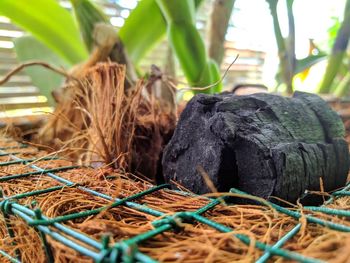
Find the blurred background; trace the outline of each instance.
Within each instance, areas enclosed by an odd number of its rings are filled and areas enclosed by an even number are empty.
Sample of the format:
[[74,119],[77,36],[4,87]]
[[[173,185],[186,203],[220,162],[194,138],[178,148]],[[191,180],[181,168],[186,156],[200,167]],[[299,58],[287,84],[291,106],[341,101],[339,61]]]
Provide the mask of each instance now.
[[[283,69],[281,69],[281,53],[276,34],[275,20],[271,12],[272,1],[258,0],[248,0],[222,1],[222,4],[232,4],[227,25],[217,25],[213,28],[213,21],[220,13],[215,14],[215,6],[219,1],[203,0],[195,15],[195,26],[198,30],[209,52],[213,39],[211,31],[224,29],[225,35],[223,44],[224,55],[219,64],[221,77],[228,70],[227,74],[223,80],[223,90],[230,90],[238,84],[261,84],[267,86],[270,91],[281,93],[294,90],[299,90],[311,92],[322,92],[322,86],[335,42],[347,12],[345,0],[330,1],[326,0],[310,0],[276,1],[279,28],[288,50],[292,49],[295,63],[291,77],[284,78]],[[52,75],[45,80],[47,84],[39,84],[33,79],[34,71],[26,70],[18,73],[0,87],[0,117],[40,114],[51,111],[54,103],[50,95],[51,91],[62,82],[62,78]],[[30,58],[26,53],[43,53],[42,49],[26,45],[28,51],[23,51],[20,40],[16,45],[16,39],[23,38],[30,33],[24,25],[19,23],[14,10],[5,10],[6,6],[0,6],[0,80],[8,72]],[[171,69],[170,74],[175,76],[178,81],[178,87],[185,87],[192,84],[186,78],[178,58],[171,50],[171,45],[167,37],[163,37],[138,61],[138,72],[148,72],[152,64],[158,65],[164,73]],[[98,6],[107,17],[110,23],[119,30],[139,3],[137,0],[92,0]],[[345,31],[343,39],[346,44],[345,54],[337,64],[341,64],[341,68],[333,78],[334,80],[323,93],[339,96],[348,96],[349,81],[347,77],[349,56],[347,46],[349,36]],[[72,13],[72,1],[58,1],[63,8]],[[187,100],[192,96],[191,92],[183,92],[178,97]],[[293,25],[291,25],[291,17],[287,6],[292,5]],[[60,66],[68,68],[67,62],[64,58]],[[288,78],[293,84],[292,90],[288,86]],[[229,67],[238,54],[239,56],[233,65]],[[297,62],[306,62],[299,68]],[[337,88],[341,84],[341,90],[336,92]],[[27,8],[23,6],[23,13]],[[287,44],[292,42],[293,47]],[[290,40],[292,32],[294,36]]]

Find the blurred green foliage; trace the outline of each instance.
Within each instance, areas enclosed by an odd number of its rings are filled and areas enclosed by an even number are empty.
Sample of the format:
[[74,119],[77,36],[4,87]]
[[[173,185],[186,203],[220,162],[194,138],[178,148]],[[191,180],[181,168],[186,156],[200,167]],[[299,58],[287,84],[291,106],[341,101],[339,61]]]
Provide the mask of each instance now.
[[[61,56],[66,62],[64,66],[69,67],[88,58],[87,50],[92,51],[94,45],[92,36],[95,24],[100,22],[109,23],[107,17],[89,0],[71,0],[74,16],[62,7],[54,0],[1,0],[0,5],[1,15],[7,16],[13,22],[32,34],[43,44],[56,53],[59,57],[51,56],[46,48],[42,54],[33,51],[31,56],[29,52],[31,46],[38,44],[31,39],[27,46],[23,44],[30,40],[26,38],[17,40],[16,50],[20,61],[34,60],[38,59],[48,61],[55,66],[62,66]],[[162,1],[150,0],[142,0],[129,16],[118,34],[132,62],[136,65],[147,53],[168,31],[168,37],[190,85],[201,86],[207,86],[218,81],[220,76],[217,64],[208,60],[204,43],[195,26],[195,10],[202,0],[183,0],[164,2],[165,4],[174,3],[167,11],[158,7]],[[43,86],[44,81],[39,80],[41,73],[35,68],[28,71],[34,82],[46,96],[56,84]],[[163,18],[172,15],[177,16],[187,11],[192,7],[189,23],[177,20],[167,20]],[[220,91],[222,84],[218,84],[212,89],[208,89],[209,92]],[[180,9],[178,5],[182,6],[187,9]],[[42,57],[47,55],[48,59]],[[77,24],[79,25],[80,33],[78,29]]]
[[[136,66],[145,55],[166,35],[190,86],[207,87],[216,82],[218,84],[203,92],[217,92],[221,91],[220,72],[217,63],[209,59],[206,47],[195,25],[195,11],[203,0],[141,0],[125,21],[118,34],[132,62]],[[40,42],[36,43],[33,39],[25,37],[16,41],[16,50],[20,61],[35,60],[42,60],[47,61],[54,65],[69,68],[73,65],[87,59],[93,47],[92,32],[96,23],[100,22],[109,23],[107,17],[89,0],[71,0],[75,15],[61,7],[56,0],[0,0],[0,14],[8,17],[13,22],[32,34]],[[319,54],[313,54],[301,60],[295,58],[295,42],[293,4],[295,0],[284,0],[287,8],[289,35],[284,38],[281,32],[281,26],[277,11],[278,0],[267,0],[271,12],[280,62],[279,72],[277,76],[278,81],[286,85],[289,92],[293,92],[293,77],[300,72],[307,72],[310,67],[326,58],[327,54],[319,50]],[[319,92],[332,92],[339,96],[346,94],[349,90],[349,59],[346,52],[350,35],[350,0],[347,0],[344,10],[344,21],[334,18],[334,25],[329,28],[329,44],[332,48],[328,58],[328,66]],[[27,71],[37,86],[42,89],[44,94],[49,94],[52,88],[57,85],[55,80],[53,85],[45,84],[45,81],[39,81],[40,75],[35,69]],[[30,56],[30,46],[40,45],[47,47],[42,53],[33,51]],[[48,54],[52,51],[56,55]]]

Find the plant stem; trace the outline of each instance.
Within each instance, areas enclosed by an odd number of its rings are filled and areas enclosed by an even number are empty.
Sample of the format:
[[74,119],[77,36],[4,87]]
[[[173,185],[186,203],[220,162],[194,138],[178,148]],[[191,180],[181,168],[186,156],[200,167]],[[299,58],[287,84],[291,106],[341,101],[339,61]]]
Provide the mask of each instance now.
[[[220,73],[216,64],[207,57],[205,45],[195,25],[195,2],[186,0],[156,0],[167,22],[167,28],[168,38],[172,48],[177,57],[179,62],[188,81],[191,86],[208,87],[219,80]],[[203,92],[217,92],[221,90],[222,83],[218,83]]]
[[293,78],[295,74],[296,67],[295,46],[295,25],[293,11],[293,6],[294,0],[286,0],[287,6],[288,22],[289,30],[289,34],[287,40],[287,61],[288,65],[286,70],[288,71],[286,73],[287,77],[286,81],[287,87],[287,91],[289,94],[293,93]]
[[319,93],[326,93],[330,91],[335,78],[341,66],[343,58],[346,52],[350,36],[350,0],[347,0],[346,3],[344,13],[344,18],[342,22],[341,26],[339,30],[334,44],[332,50],[331,54],[328,60],[328,64],[326,70],[323,80],[319,89]]
[[347,95],[349,91],[350,87],[350,73],[348,72],[345,76],[340,82],[337,86],[334,92],[334,95],[338,97],[341,97]]
[[295,45],[295,27],[293,11],[293,6],[294,0],[286,0],[288,19],[289,34],[287,39],[284,39],[281,32],[280,23],[278,18],[277,9],[278,0],[265,0],[268,2],[273,22],[275,36],[278,49],[278,53],[280,61],[279,70],[281,77],[282,82],[287,86],[287,92],[292,94],[293,90],[293,78],[295,74],[296,70]]
[[225,50],[224,45],[225,41],[225,37],[232,12],[234,6],[235,0],[214,0],[213,7],[210,20],[209,41],[209,57],[212,59],[220,66],[222,62],[224,55]]

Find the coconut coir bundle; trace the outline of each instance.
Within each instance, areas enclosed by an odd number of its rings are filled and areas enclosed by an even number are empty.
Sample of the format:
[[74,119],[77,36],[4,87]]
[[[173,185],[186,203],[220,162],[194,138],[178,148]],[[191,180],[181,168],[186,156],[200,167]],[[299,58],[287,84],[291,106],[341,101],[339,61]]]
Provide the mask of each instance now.
[[98,64],[86,70],[83,76],[78,79],[68,81],[58,101],[57,107],[47,123],[39,133],[38,138],[40,143],[68,153],[70,157],[85,164],[91,164],[95,166],[108,165],[120,169],[140,173],[152,179],[155,177],[162,148],[169,139],[174,128],[176,119],[173,109],[163,101],[158,99],[152,92],[152,86],[156,80],[152,79],[148,81],[140,80],[135,87],[126,88],[125,82],[126,74],[125,66],[107,62]]
[[[350,257],[349,251],[350,239],[348,234],[335,231],[319,225],[307,223],[304,216],[297,221],[290,217],[277,212],[270,207],[254,205],[230,205],[220,204],[202,215],[235,230],[230,233],[222,233],[201,223],[182,223],[182,227],[178,232],[168,231],[139,244],[139,250],[154,259],[163,262],[254,262],[263,252],[254,248],[254,240],[273,245],[285,234],[300,222],[302,226],[300,231],[285,244],[282,248],[331,262],[346,262]],[[155,228],[150,222],[159,218],[125,206],[119,206],[102,211],[97,215],[66,221],[61,224],[101,241],[102,236],[109,235],[112,243],[130,238]],[[121,198],[133,195],[151,187],[149,183],[139,179],[134,180],[132,175],[119,172],[110,168],[102,168],[96,169],[83,167],[78,169],[55,173],[61,177],[115,198]],[[17,202],[32,208],[40,208],[43,214],[50,218],[93,209],[110,204],[104,199],[92,195],[73,186],[49,193],[18,200]],[[47,262],[39,234],[18,217],[11,215],[9,219],[15,233],[14,240],[9,237],[4,224],[4,218],[0,216],[0,248],[11,254],[18,248],[23,262]],[[179,211],[193,211],[210,202],[204,197],[187,195],[169,190],[160,190],[134,201],[170,215]],[[4,195],[9,196],[20,193],[43,189],[57,185],[56,181],[44,175],[34,175],[30,177],[0,183]],[[75,251],[48,237],[48,241],[52,250],[55,262],[93,262],[89,258],[80,255]],[[29,165],[17,165],[0,166],[0,177],[32,171]],[[40,151],[33,147],[22,149],[14,149],[10,151],[20,152],[16,156],[23,159],[37,158],[47,156],[46,152]],[[334,222],[350,226],[349,222],[342,217],[330,216],[304,210],[301,206],[290,208],[298,210],[304,215],[308,214]],[[61,160],[37,160],[34,165],[46,169],[71,165],[71,161]],[[336,200],[330,207],[337,209],[347,209],[350,204],[350,197],[343,197]],[[240,233],[249,236],[253,242],[248,247],[233,236]],[[13,146],[14,142],[6,143],[2,140],[0,147]],[[10,156],[2,156],[0,162],[10,161]],[[273,260],[284,261],[273,256]],[[0,262],[7,262],[3,257]]]

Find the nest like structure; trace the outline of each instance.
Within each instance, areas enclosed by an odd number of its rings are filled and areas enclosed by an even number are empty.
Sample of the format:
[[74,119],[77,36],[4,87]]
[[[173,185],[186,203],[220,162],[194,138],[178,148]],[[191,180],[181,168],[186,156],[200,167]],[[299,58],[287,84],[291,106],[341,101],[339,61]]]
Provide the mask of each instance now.
[[87,68],[77,77],[67,80],[66,85],[61,90],[55,110],[37,136],[36,142],[59,151],[74,160],[84,164],[92,165],[96,167],[105,164],[112,167],[141,174],[155,181],[160,156],[164,146],[170,138],[175,127],[176,117],[174,110],[169,104],[155,95],[152,87],[156,86],[158,79],[151,76],[148,80],[139,80],[134,86],[126,85],[126,66],[115,63],[103,62]]
[[[299,230],[287,240],[281,248],[312,258],[316,258],[330,262],[348,262],[350,258],[350,235],[344,232],[333,230],[329,227],[309,222],[309,216],[344,226],[346,231],[350,227],[350,223],[345,216],[328,215],[318,212],[314,212],[300,206],[291,207],[288,211],[296,211],[300,216],[299,220],[280,212],[268,204],[262,205],[228,205],[222,202],[207,208],[202,216],[232,230],[224,233],[201,221],[176,221],[165,231],[161,231],[152,237],[137,242],[137,250],[144,255],[161,262],[252,262],[259,259],[265,251],[255,248],[258,242],[273,245],[297,225]],[[163,219],[167,219],[178,212],[196,211],[212,201],[208,197],[191,195],[182,192],[163,189],[133,200],[133,202],[161,212],[160,216],[140,211],[125,203],[115,207],[108,207],[96,214],[60,222],[60,224],[96,240],[100,240],[108,234],[110,241],[110,246],[164,226],[153,223]],[[57,171],[53,174],[75,183],[50,192],[17,199],[13,201],[34,210],[39,208],[44,216],[51,218],[94,209],[110,205],[112,201],[94,195],[82,189],[90,189],[109,196],[115,199],[129,197],[152,187],[149,183],[125,173],[109,168],[98,168],[79,167],[65,171]],[[2,206],[2,214],[0,218],[0,250],[14,256],[16,251],[20,253],[21,262],[48,262],[39,233],[24,220],[13,214]],[[23,149],[17,142],[1,137],[0,178],[7,176],[37,171],[39,167],[46,170],[74,165],[69,161],[60,159],[46,160],[49,153],[30,146]],[[4,198],[23,193],[63,185],[45,173],[0,182]],[[45,235],[55,262],[92,262],[92,258],[80,254],[74,249],[68,247],[49,235]],[[350,203],[350,197],[338,197],[326,207],[336,209],[348,210]],[[17,159],[34,160],[24,164],[5,163]],[[5,217],[15,236],[10,238],[5,226]],[[270,260],[282,262],[285,258],[272,255]],[[242,235],[250,240],[249,244],[242,242]],[[7,262],[6,257],[0,257],[0,262]],[[212,198],[225,194],[211,194]],[[49,225],[50,230],[54,231],[53,226]],[[14,154],[6,156],[5,152]],[[244,194],[239,196],[247,198]]]

